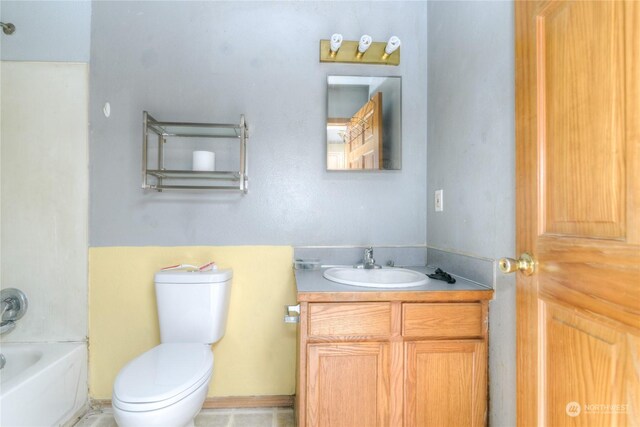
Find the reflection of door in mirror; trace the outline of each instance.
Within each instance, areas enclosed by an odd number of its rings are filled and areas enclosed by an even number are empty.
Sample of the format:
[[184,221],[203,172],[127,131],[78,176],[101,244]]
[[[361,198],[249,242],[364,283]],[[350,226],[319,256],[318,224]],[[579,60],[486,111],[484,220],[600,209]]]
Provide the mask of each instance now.
[[327,85],[327,170],[370,171],[401,170],[401,77],[332,76],[328,76]]
[[346,127],[345,141],[346,169],[382,169],[382,93],[378,92],[354,114]]
[[328,169],[357,170],[367,169],[372,170],[383,169],[382,140],[383,131],[382,110],[382,92],[377,92],[349,119],[334,118],[328,119],[327,125],[328,143]]

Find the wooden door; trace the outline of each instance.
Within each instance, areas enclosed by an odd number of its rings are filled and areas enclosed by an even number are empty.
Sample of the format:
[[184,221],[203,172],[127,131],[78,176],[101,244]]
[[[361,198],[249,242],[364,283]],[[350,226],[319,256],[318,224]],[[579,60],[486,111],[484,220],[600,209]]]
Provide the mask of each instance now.
[[307,387],[307,425],[311,427],[319,426],[334,427],[368,427],[389,425],[389,404],[390,370],[389,343],[382,343],[359,342],[361,343],[309,344],[307,351],[308,362]]
[[538,262],[537,271],[531,276],[517,273],[517,418],[519,426],[596,425],[640,425],[640,57],[640,3],[632,1],[516,1],[516,102],[517,252],[530,252]]
[[409,427],[436,426],[485,426],[486,396],[486,344],[483,340],[455,341],[444,341],[421,341],[405,343],[405,383],[404,426]]
[[383,165],[382,144],[382,92],[377,92],[371,98],[362,108],[355,113],[347,127],[346,138],[347,150],[347,165],[348,169],[382,169]]

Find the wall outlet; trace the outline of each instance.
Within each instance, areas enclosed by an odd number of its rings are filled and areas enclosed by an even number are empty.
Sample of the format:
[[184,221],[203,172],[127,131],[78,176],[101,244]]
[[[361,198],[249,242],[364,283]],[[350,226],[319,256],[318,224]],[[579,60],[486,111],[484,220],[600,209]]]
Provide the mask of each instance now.
[[443,190],[441,189],[435,191],[434,198],[435,211],[438,212],[442,212],[443,210]]

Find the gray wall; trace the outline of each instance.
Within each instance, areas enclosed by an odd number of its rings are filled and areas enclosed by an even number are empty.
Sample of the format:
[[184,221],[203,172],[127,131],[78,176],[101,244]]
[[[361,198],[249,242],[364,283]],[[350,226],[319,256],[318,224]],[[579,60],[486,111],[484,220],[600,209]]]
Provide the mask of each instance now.
[[337,118],[350,119],[369,99],[369,87],[365,85],[328,85],[328,99],[327,118]]
[[[425,244],[426,237],[426,123],[427,57],[426,6],[425,2],[94,2],[92,11],[91,68],[91,136],[90,159],[91,188],[90,245],[95,246],[134,245],[222,245],[226,244],[361,245]],[[210,193],[196,194],[143,192],[140,187],[142,111],[146,109],[161,120],[234,122],[244,112],[250,127],[249,156],[249,194]],[[400,75],[403,79],[403,170],[378,173],[325,172],[326,75]],[[398,67],[318,63],[319,40],[336,32],[342,32],[346,40],[356,40],[366,32],[379,42],[395,34],[402,39],[402,64]],[[111,105],[111,118],[105,118],[101,108],[107,100]]]
[[[429,246],[484,259],[492,259],[515,254],[515,197],[514,168],[515,161],[514,124],[514,59],[513,4],[509,2],[479,2],[429,2],[428,9],[428,92],[428,141],[427,229]],[[495,286],[496,295],[490,306],[490,423],[495,426],[515,426],[515,280],[497,272]],[[436,189],[444,189],[444,212],[434,212],[433,196]]]
[[0,5],[0,21],[13,23],[16,27],[15,33],[9,36],[0,33],[0,60],[31,61],[89,62],[90,48],[91,0],[61,1],[11,1],[1,0]]

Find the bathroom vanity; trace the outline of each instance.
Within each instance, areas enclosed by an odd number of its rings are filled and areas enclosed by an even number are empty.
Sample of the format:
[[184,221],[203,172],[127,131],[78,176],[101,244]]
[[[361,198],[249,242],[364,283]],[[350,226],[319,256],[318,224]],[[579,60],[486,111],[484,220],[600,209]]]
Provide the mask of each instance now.
[[[487,394],[487,325],[488,303],[494,293],[491,289],[460,279],[453,285],[431,279],[423,286],[404,289],[361,288],[335,283],[324,278],[321,270],[296,270],[297,294],[300,309],[298,333],[296,413],[298,426],[435,426],[456,425],[481,426],[486,424]],[[421,273],[432,272],[425,268],[414,268]]]

